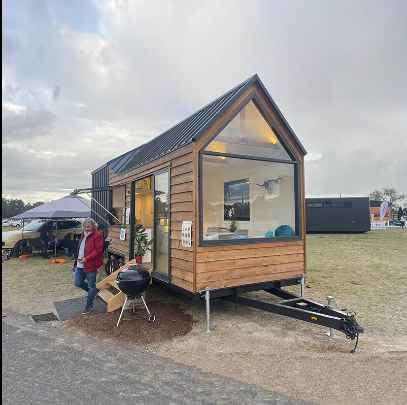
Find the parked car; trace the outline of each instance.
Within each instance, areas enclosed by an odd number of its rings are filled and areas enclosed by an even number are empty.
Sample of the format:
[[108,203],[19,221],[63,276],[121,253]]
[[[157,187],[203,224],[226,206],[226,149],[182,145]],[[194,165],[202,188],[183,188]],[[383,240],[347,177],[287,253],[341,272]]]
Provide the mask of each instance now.
[[2,232],[2,250],[6,250],[11,251],[11,255],[16,257],[27,251],[40,250],[42,245],[40,238],[40,233],[46,230],[49,232],[50,249],[51,249],[55,239],[55,234],[56,232],[57,248],[62,247],[68,247],[68,241],[73,241],[75,237],[80,235],[82,230],[82,223],[78,220],[34,220],[20,228],[20,229]]
[[8,228],[6,227],[15,228],[20,228],[21,226],[22,221],[20,220],[9,218],[7,219],[3,219],[2,222],[2,227]]

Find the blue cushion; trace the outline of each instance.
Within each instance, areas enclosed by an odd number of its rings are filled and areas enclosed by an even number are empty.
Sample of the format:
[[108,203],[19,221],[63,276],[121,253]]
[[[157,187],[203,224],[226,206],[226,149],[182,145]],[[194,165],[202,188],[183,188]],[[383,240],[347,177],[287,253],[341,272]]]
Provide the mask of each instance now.
[[280,225],[275,231],[275,236],[278,237],[290,237],[294,235],[294,232],[292,228],[288,225]]
[[266,238],[273,238],[274,236],[274,232],[272,230],[268,230],[265,235]]

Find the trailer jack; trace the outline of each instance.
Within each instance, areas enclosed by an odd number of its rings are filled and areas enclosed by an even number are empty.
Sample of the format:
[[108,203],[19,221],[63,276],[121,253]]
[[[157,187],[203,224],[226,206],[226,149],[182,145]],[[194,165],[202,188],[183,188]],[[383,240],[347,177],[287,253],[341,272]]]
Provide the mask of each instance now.
[[363,333],[363,329],[357,322],[354,314],[332,309],[327,306],[305,298],[290,293],[278,287],[271,287],[264,290],[269,293],[284,299],[277,303],[272,303],[239,296],[239,288],[236,289],[234,296],[223,297],[226,299],[244,305],[290,317],[337,330],[345,334],[346,338],[352,340],[356,339],[354,348],[352,349],[351,353],[355,352],[358,345],[359,334]]

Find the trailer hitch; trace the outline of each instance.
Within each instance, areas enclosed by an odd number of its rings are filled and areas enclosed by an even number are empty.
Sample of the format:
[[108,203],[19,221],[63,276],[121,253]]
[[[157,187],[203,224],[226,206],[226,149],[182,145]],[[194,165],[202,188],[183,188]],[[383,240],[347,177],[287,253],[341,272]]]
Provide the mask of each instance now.
[[278,287],[271,287],[264,290],[269,293],[284,299],[277,303],[266,302],[259,300],[239,296],[238,292],[232,297],[226,297],[224,298],[243,305],[245,305],[270,312],[297,319],[307,322],[335,329],[344,333],[347,339],[356,340],[355,345],[351,352],[354,353],[358,345],[359,338],[359,334],[363,333],[363,329],[356,320],[356,314],[337,310],[330,307],[311,300],[306,299],[288,292]]
[[355,345],[351,352],[351,354],[355,352],[358,345],[359,338],[359,334],[364,332],[364,330],[362,326],[360,326],[356,320],[356,314],[354,313],[348,313],[346,317],[344,318],[343,333],[345,334],[346,338],[352,340],[356,339]]

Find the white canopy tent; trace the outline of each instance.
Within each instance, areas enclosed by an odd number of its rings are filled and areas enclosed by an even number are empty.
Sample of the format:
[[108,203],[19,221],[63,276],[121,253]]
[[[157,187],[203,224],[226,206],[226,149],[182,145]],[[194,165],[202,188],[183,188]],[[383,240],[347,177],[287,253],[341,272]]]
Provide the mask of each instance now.
[[75,195],[69,195],[41,205],[13,217],[13,219],[55,219],[78,218],[86,218],[91,216],[91,210],[89,205],[89,201],[82,197]]
[[[23,221],[27,219],[46,219],[59,220],[73,218],[87,218],[91,216],[90,202],[86,199],[77,195],[68,195],[61,198],[41,205],[13,217],[13,219],[18,219]],[[55,240],[54,247],[54,253],[56,257],[57,240]],[[22,227],[22,231],[24,231],[24,227]]]

